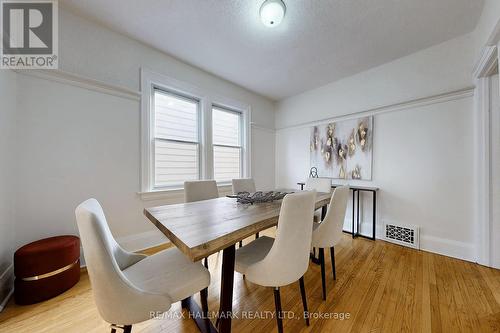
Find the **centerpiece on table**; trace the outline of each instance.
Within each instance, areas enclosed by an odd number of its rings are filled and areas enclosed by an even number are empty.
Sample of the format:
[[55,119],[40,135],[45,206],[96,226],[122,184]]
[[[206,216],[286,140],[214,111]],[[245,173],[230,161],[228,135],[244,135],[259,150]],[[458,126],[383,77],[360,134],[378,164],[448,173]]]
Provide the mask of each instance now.
[[244,192],[240,192],[234,195],[227,195],[227,197],[232,198],[236,198],[238,203],[247,204],[261,203],[270,202],[282,199],[288,194],[292,192],[269,191],[265,192],[259,191],[254,193]]

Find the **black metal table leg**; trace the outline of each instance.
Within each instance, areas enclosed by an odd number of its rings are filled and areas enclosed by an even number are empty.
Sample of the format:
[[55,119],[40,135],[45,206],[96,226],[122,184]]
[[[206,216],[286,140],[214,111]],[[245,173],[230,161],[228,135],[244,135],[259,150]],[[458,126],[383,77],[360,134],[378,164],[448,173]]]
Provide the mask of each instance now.
[[323,205],[325,206],[322,206],[321,213],[321,221],[323,221],[326,216],[327,210],[327,205]]
[[356,234],[360,234],[360,191],[357,191],[357,229]]
[[353,189],[352,206],[352,238],[355,238],[355,198],[356,190]]
[[220,306],[219,320],[218,329],[220,333],[231,333],[232,302],[233,294],[234,270],[235,262],[235,245],[233,245],[223,250],[222,270],[221,277]]
[[191,297],[182,300],[181,303],[182,308],[187,309],[189,313],[190,318],[194,320],[200,332],[205,333],[217,333],[217,329],[213,325],[211,321],[206,317],[207,315],[204,310],[200,308],[196,301]]
[[372,236],[372,240],[375,240],[376,238],[376,191],[373,191],[373,218]]

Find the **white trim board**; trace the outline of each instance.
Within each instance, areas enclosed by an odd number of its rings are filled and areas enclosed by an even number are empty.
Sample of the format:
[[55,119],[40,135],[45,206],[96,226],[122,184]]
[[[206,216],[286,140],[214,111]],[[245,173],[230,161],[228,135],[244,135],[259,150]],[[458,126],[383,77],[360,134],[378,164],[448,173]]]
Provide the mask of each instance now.
[[474,249],[474,243],[467,243],[448,239],[440,238],[432,236],[420,234],[420,249],[425,251],[463,260],[471,262],[476,262],[475,258]]
[[14,279],[14,268],[12,263],[0,274],[0,312],[2,311],[12,295],[14,291],[14,287],[13,283]]
[[461,89],[440,94],[407,101],[375,108],[352,113],[340,116],[325,118],[314,121],[302,123],[294,125],[277,128],[276,131],[291,129],[297,129],[319,125],[330,122],[352,119],[361,117],[374,116],[380,114],[399,111],[436,104],[472,97],[474,96],[474,87],[468,87]]
[[490,114],[491,86],[490,77],[493,73],[493,71],[498,65],[498,50],[496,46],[488,46],[483,48],[481,56],[475,67],[473,74],[476,87],[475,95],[474,130],[474,146],[476,149],[476,153],[474,161],[474,194],[475,200],[474,205],[476,225],[475,232],[475,256],[478,263],[488,266],[492,266],[490,252],[491,248],[490,237],[491,228],[490,224],[491,220],[491,195],[490,191],[491,175],[491,135],[490,126],[491,118]]
[[[419,250],[450,257],[471,262],[475,262],[474,244],[448,239],[422,234],[422,229],[420,229],[420,239]],[[385,241],[385,238],[382,224],[377,223],[376,230],[376,239]],[[371,230],[372,226],[372,222],[359,221],[361,230]],[[377,222],[379,221],[377,217]]]
[[[139,192],[137,193],[140,197],[142,201],[152,201],[164,199],[169,201],[162,204],[173,204],[185,201],[184,200],[184,191],[183,187],[178,189],[163,190],[155,191],[151,191]],[[219,193],[221,195],[224,193],[231,193],[232,189],[232,185],[229,184],[225,185],[218,185]]]
[[85,89],[110,95],[138,101],[140,100],[140,92],[115,85],[103,82],[75,74],[60,70],[15,70],[16,73],[23,75],[30,76],[55,82],[66,84]]
[[258,125],[254,123],[251,123],[251,128],[254,129],[270,133],[275,134],[276,130],[271,128],[266,127]]

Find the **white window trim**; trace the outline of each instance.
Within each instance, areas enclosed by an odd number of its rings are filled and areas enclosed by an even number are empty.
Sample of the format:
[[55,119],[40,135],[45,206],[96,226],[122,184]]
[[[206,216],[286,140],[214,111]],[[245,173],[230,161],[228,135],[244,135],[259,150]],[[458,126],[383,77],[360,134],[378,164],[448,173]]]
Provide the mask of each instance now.
[[[154,155],[152,142],[153,138],[153,125],[152,108],[154,95],[153,90],[155,86],[168,91],[200,100],[200,154],[201,168],[200,173],[202,179],[213,179],[213,156],[212,133],[212,105],[241,112],[243,120],[242,132],[242,177],[251,177],[251,128],[250,124],[251,114],[251,109],[250,105],[219,95],[211,91],[202,89],[190,84],[152,71],[141,67],[141,190],[140,194],[144,197],[151,193],[160,194],[174,192],[182,189],[176,188],[155,190],[153,181],[154,165],[152,159]],[[218,183],[219,186],[227,186],[227,183]]]

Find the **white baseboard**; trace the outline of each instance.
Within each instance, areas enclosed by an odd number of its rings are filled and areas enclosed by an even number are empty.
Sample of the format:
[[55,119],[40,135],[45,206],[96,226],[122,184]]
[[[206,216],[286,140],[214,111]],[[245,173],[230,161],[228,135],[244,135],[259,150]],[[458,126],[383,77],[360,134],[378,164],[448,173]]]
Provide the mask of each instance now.
[[[474,253],[474,246],[472,243],[468,243],[427,235],[420,233],[420,250],[426,251],[459,259],[472,262],[477,262]],[[371,222],[363,222],[361,225],[361,231],[367,233],[371,233],[372,223]],[[382,225],[377,225],[376,239],[384,240],[385,239]]]
[[474,252],[474,246],[470,243],[466,243],[448,239],[440,238],[432,236],[421,234],[420,237],[420,249],[426,251],[435,253],[459,259],[471,262],[476,262]]
[[117,242],[125,249],[132,252],[136,252],[163,244],[170,241],[158,230],[153,230],[146,232],[117,238]]
[[0,278],[0,312],[3,310],[12,295],[14,291],[14,283],[13,263],[6,268],[4,272],[1,273]]

